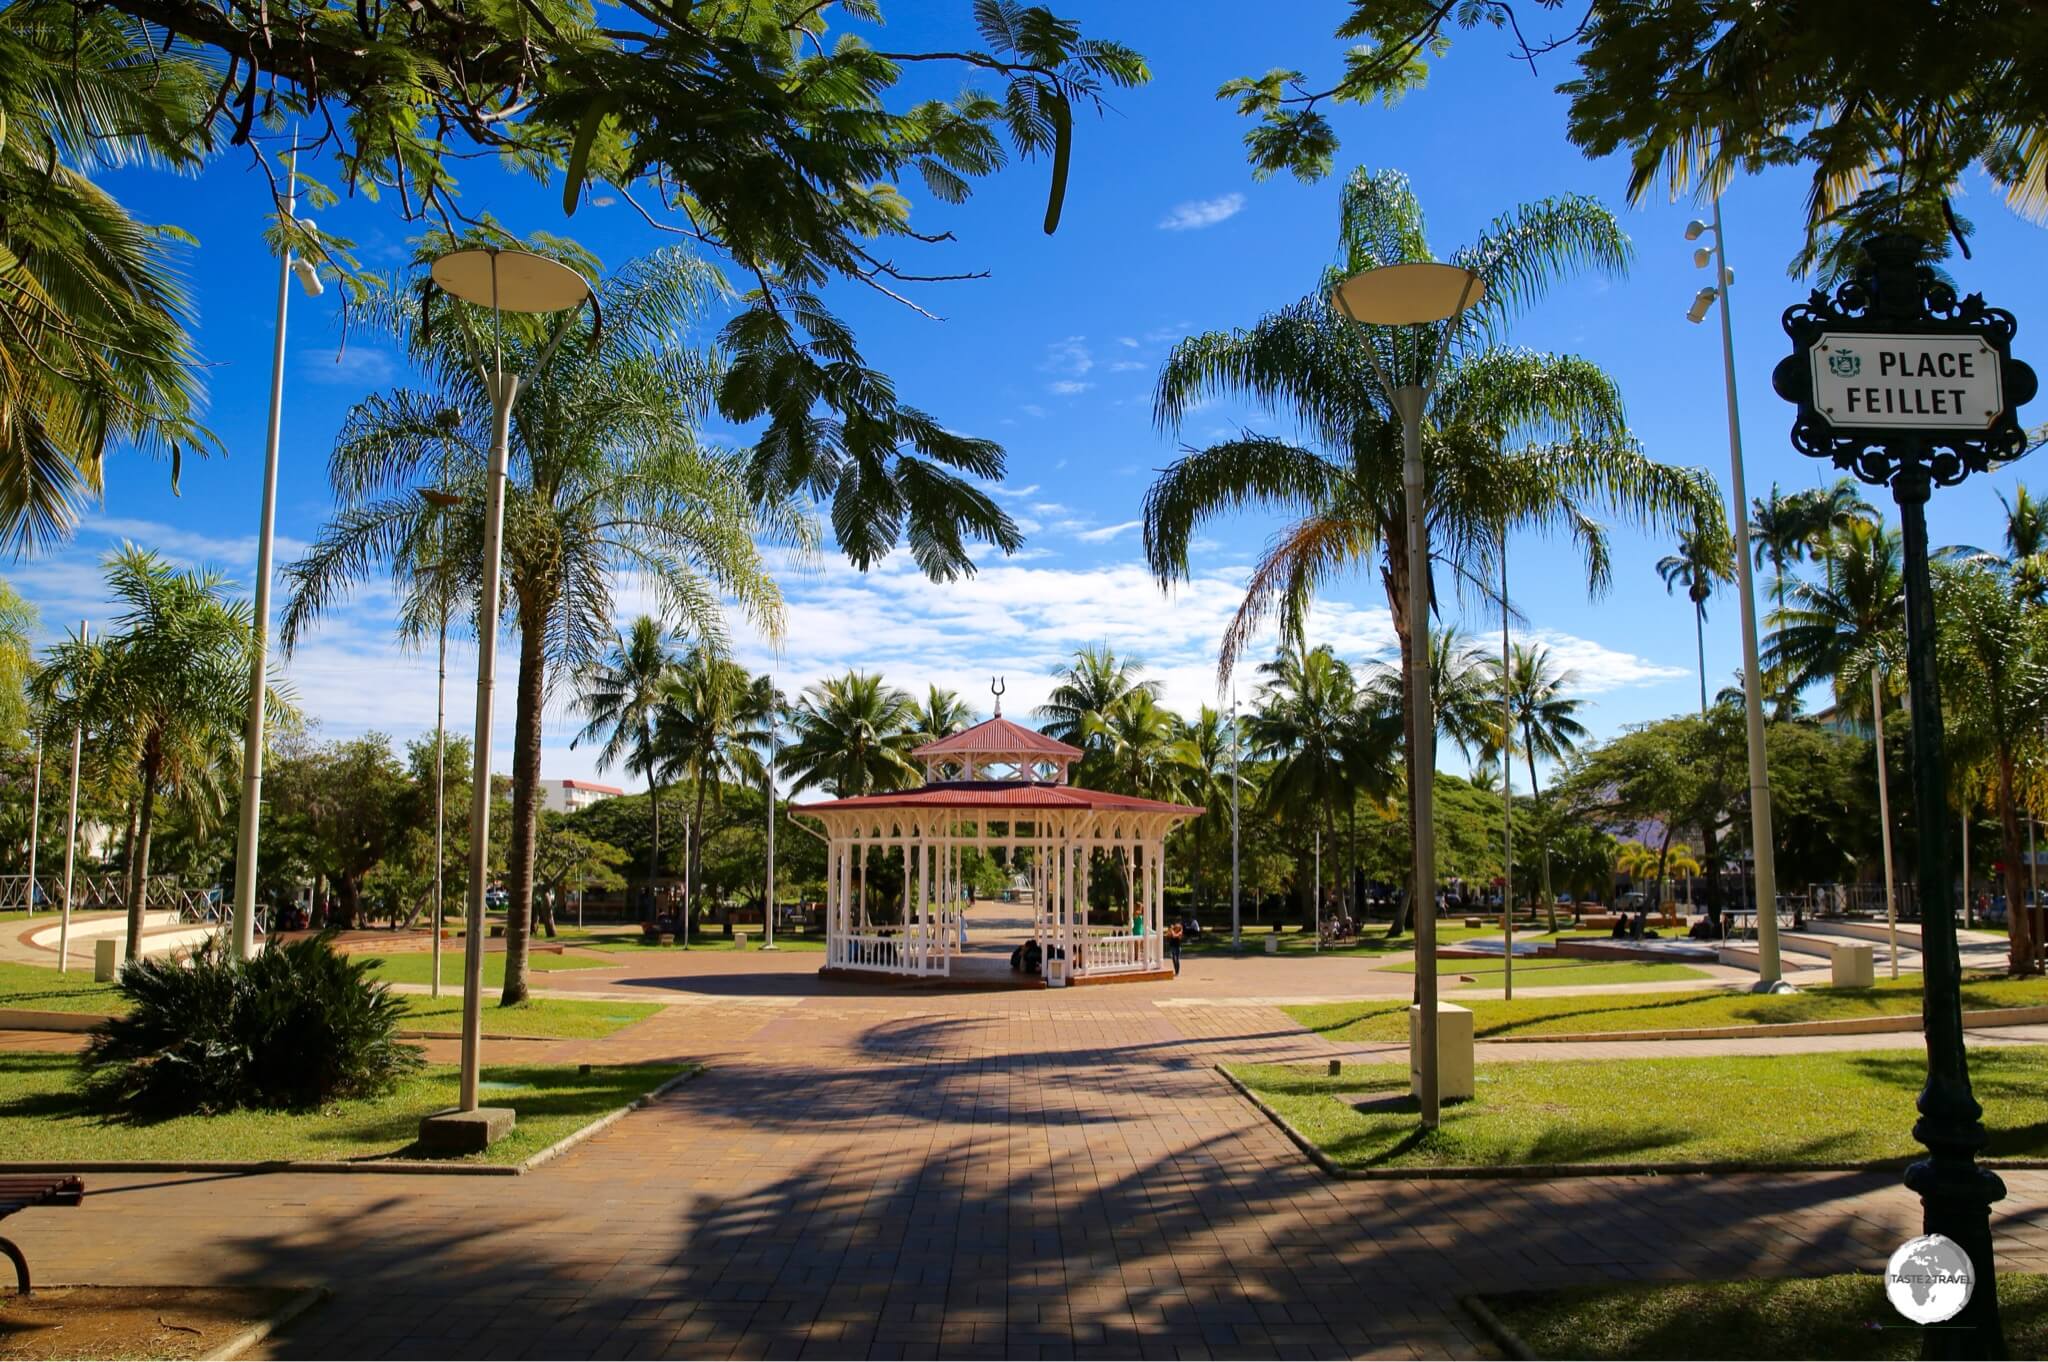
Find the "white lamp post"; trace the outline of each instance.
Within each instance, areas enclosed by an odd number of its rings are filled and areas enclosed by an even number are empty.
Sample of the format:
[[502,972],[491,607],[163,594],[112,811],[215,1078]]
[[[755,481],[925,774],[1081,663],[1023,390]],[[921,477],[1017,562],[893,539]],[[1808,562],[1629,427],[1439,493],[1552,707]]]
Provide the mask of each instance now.
[[779,743],[779,709],[772,670],[770,676],[770,712],[768,718],[768,759],[765,765],[764,779],[767,813],[766,839],[765,936],[763,950],[772,951],[777,949],[775,941],[776,891],[776,795],[774,779]]
[[1239,797],[1239,738],[1236,695],[1233,689],[1230,717],[1232,868],[1231,875],[1232,951],[1241,951]]
[[1750,552],[1750,539],[1728,289],[1734,277],[1725,260],[1725,239],[1717,196],[1711,223],[1694,219],[1684,231],[1689,242],[1711,232],[1714,246],[1697,248],[1694,258],[1696,267],[1713,266],[1715,283],[1699,291],[1687,314],[1688,321],[1700,323],[1716,301],[1720,302],[1726,399],[1744,668],[1744,682],[1759,968],[1757,992],[1791,991],[1782,979],[1776,913],[1776,888],[1770,793],[1766,765],[1761,676]]
[[[279,263],[268,430],[260,514],[258,559],[254,589],[252,654],[230,947],[235,958],[248,959],[255,951],[255,914],[262,783],[265,759],[265,723],[268,631],[286,341],[286,324],[291,281],[295,275],[309,297],[319,297],[324,288],[312,263],[297,259],[288,244]],[[293,218],[296,199],[296,152],[288,159],[286,217]]]
[[[71,754],[63,898],[60,907],[60,974],[68,971],[68,951],[77,828],[78,791],[82,742],[82,724],[75,724]],[[81,620],[78,640],[83,647],[89,640],[89,623]]]
[[[552,259],[519,250],[467,247],[442,256],[432,265],[432,282],[453,297],[494,311],[494,337],[491,364],[482,376],[493,403],[494,432],[487,479],[483,569],[478,615],[479,648],[467,906],[459,1111],[472,1114],[479,1107],[481,998],[491,794],[490,763],[496,647],[499,629],[504,498],[509,466],[509,424],[522,379],[503,370],[502,313],[547,314],[572,310],[594,299],[590,285],[578,272]],[[568,329],[560,328],[540,356],[536,368],[543,367]]]
[[[1407,700],[1411,781],[1410,798],[1415,824],[1411,903],[1415,913],[1417,1001],[1420,1009],[1419,1044],[1421,1124],[1426,1129],[1438,1126],[1440,1114],[1438,1058],[1433,789],[1435,728],[1429,652],[1429,579],[1421,424],[1435,381],[1434,369],[1409,375],[1410,381],[1397,385],[1373,355],[1373,370],[1402,424],[1408,585],[1409,657]],[[1449,323],[1484,298],[1485,284],[1474,272],[1454,265],[1418,261],[1367,269],[1345,280],[1332,295],[1335,307],[1352,322],[1389,326],[1423,326],[1446,323],[1437,350],[1449,336]]]
[[1507,532],[1503,522],[1501,540],[1502,676],[1502,705],[1503,725],[1501,751],[1503,796],[1504,870],[1503,882],[1504,1000],[1512,1000],[1514,935],[1512,892],[1513,861],[1512,774],[1513,699],[1511,684],[1510,610],[1508,591]]
[[[445,691],[447,671],[448,604],[446,588],[446,519],[439,526],[436,570],[439,605],[437,667],[437,708],[435,762],[435,854],[432,897],[431,996],[438,998],[441,993],[444,904],[443,880],[445,825]],[[460,496],[438,489],[421,489],[420,495],[441,515],[461,502]]]
[[39,840],[39,824],[40,790],[43,762],[43,737],[39,728],[37,735],[34,759],[33,784],[27,888],[25,907],[26,918],[33,918],[35,912],[37,887],[36,881]]

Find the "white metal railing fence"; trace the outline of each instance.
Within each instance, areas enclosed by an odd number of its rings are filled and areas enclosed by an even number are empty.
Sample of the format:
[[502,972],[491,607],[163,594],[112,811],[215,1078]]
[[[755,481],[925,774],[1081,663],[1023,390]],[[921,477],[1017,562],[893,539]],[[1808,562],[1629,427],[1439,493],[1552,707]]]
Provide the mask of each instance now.
[[1156,933],[1144,936],[1125,933],[1090,935],[1080,947],[1075,972],[1081,976],[1153,971],[1161,968],[1162,942]]
[[929,934],[921,927],[833,935],[828,942],[828,963],[830,967],[909,975],[947,974],[948,956],[941,936],[936,932]]

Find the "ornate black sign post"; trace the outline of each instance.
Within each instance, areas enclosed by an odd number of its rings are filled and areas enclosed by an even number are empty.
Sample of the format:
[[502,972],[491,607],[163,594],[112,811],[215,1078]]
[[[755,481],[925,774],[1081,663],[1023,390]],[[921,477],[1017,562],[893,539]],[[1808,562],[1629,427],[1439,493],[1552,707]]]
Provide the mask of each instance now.
[[1881,235],[1864,244],[1864,266],[1830,296],[1821,290],[1785,312],[1782,325],[1797,347],[1774,371],[1775,391],[1798,406],[1791,442],[1801,453],[1830,460],[1868,484],[1889,484],[1902,515],[1910,720],[1922,919],[1924,1008],[1928,1074],[1913,1135],[1930,1153],[1907,1170],[1906,1182],[1923,1200],[1925,1232],[1943,1234],[1967,1252],[1976,1276],[1973,1297],[1954,1321],[1927,1328],[1922,1349],[1927,1358],[2004,1358],[2006,1354],[1997,1305],[1989,1206],[2006,1194],[2001,1179],[1974,1161],[1987,1140],[1969,1080],[1963,1035],[1946,782],[1925,507],[1930,491],[2025,452],[2026,440],[2015,411],[2037,391],[2033,369],[2009,356],[2017,319],[1974,294],[1962,300],[1921,261],[1925,246],[1913,237]]

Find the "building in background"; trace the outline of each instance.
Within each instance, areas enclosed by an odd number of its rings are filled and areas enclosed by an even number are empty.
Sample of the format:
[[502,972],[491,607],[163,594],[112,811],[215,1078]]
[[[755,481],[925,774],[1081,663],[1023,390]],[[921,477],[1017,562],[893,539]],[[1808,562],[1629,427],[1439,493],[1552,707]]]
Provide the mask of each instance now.
[[560,813],[572,813],[607,799],[622,795],[624,791],[620,788],[584,780],[568,779],[544,779],[540,781],[543,809]]

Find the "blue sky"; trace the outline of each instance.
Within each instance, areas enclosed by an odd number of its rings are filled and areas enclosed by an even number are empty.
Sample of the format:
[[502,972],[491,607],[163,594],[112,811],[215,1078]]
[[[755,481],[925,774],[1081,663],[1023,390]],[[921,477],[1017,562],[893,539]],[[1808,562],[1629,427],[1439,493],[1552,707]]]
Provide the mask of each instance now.
[[[1219,523],[1203,543],[1192,582],[1164,595],[1141,569],[1137,517],[1152,472],[1175,457],[1176,440],[1153,429],[1148,395],[1161,357],[1181,334],[1246,324],[1308,291],[1333,252],[1337,182],[1254,181],[1243,163],[1242,122],[1213,92],[1227,77],[1293,65],[1324,77],[1337,67],[1336,3],[1244,7],[1197,0],[1172,4],[1071,3],[1062,10],[1146,53],[1156,78],[1078,126],[1070,195],[1059,235],[1042,235],[1046,166],[1022,164],[981,185],[966,208],[944,208],[906,184],[920,227],[953,229],[960,240],[902,260],[936,272],[988,269],[989,279],[917,287],[935,322],[856,286],[830,295],[907,400],[1008,448],[1009,472],[996,492],[1029,531],[1027,549],[960,584],[927,584],[901,554],[863,576],[835,557],[784,577],[790,624],[776,664],[786,686],[853,666],[880,669],[901,686],[951,685],[986,712],[989,674],[1007,675],[1012,715],[1041,698],[1064,655],[1098,640],[1147,660],[1179,708],[1215,701],[1215,647],[1248,563],[1275,525],[1255,515]],[[1654,455],[1729,475],[1718,326],[1689,326],[1682,313],[1705,279],[1681,234],[1698,203],[1623,204],[1624,167],[1584,159],[1565,142],[1560,58],[1530,74],[1490,34],[1465,38],[1427,87],[1393,109],[1339,109],[1340,175],[1358,166],[1408,172],[1429,211],[1432,242],[1447,252],[1517,202],[1565,192],[1597,194],[1620,212],[1639,257],[1626,280],[1583,279],[1555,290],[1515,331],[1516,343],[1587,355],[1620,379],[1636,432]],[[187,257],[216,428],[229,456],[186,464],[182,498],[170,495],[167,468],[124,454],[109,460],[107,497],[68,547],[14,564],[7,575],[43,612],[46,632],[107,617],[95,563],[124,537],[248,582],[253,570],[277,271],[260,238],[268,203],[264,179],[231,152],[195,180],[127,172],[111,185],[140,215],[186,227],[201,243]],[[1569,549],[1531,539],[1514,544],[1515,598],[1534,633],[1577,670],[1596,734],[1691,707],[1698,696],[1691,611],[1667,595],[1651,567],[1670,547],[1617,528],[1613,591],[1590,601]],[[1788,447],[1789,410],[1768,388],[1785,343],[1777,316],[1807,290],[1784,271],[1798,244],[1803,177],[1776,174],[1737,182],[1725,198],[1750,493],[1814,485],[1820,471]],[[398,357],[359,334],[341,350],[335,290],[312,302],[293,292],[278,529],[282,564],[314,536],[330,508],[324,460],[350,404],[406,377]],[[433,727],[433,660],[397,652],[387,594],[371,590],[329,619],[287,669],[300,701],[329,737],[379,729],[403,738]],[[1954,262],[1956,279],[2021,317],[2017,354],[2044,365],[2048,282],[2035,267],[2043,237],[1979,182],[1960,207],[1978,226],[1975,262]],[[562,217],[559,193],[475,165],[464,172],[469,211],[487,208],[515,231],[566,231],[615,264],[669,241],[620,202]],[[1393,640],[1376,572],[1363,572],[1326,602],[1312,631],[1355,662],[1387,654]],[[1936,495],[1929,512],[1934,543],[1991,542],[2020,467]],[[356,200],[321,213],[322,225],[356,239],[366,265],[389,269],[414,231],[392,204]],[[890,43],[959,46],[970,37],[965,3],[899,4]],[[577,724],[559,693],[547,721],[544,775],[593,777],[590,753],[568,747]],[[1739,665],[1735,599],[1727,593],[1711,604],[1706,643],[1710,684],[1721,686]],[[1178,437],[1194,445],[1248,428],[1285,433],[1273,418],[1221,402],[1194,413]],[[476,649],[470,641],[451,649],[450,726],[468,728]],[[497,764],[509,768],[509,689],[501,683]],[[763,669],[775,658],[765,641],[740,635],[740,659]]]

